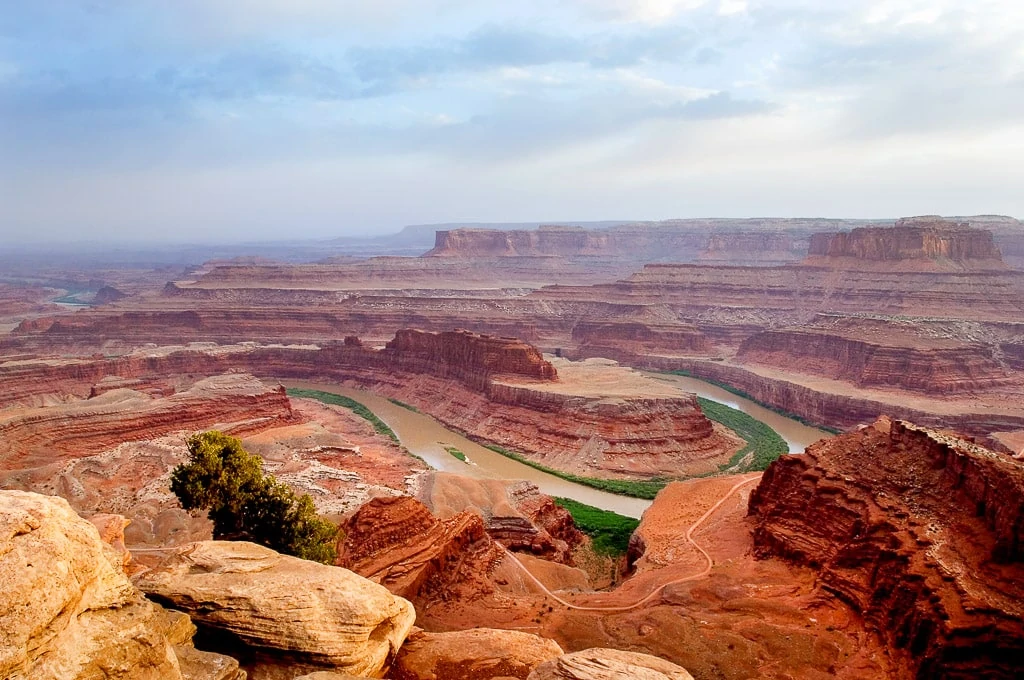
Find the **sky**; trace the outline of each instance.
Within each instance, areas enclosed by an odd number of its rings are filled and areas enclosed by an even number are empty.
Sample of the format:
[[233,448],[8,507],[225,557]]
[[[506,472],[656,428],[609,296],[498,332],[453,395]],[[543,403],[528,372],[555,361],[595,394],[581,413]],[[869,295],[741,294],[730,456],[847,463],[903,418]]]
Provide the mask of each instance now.
[[236,241],[376,235],[410,224],[464,221],[516,222],[771,216],[888,217],[922,214],[1024,214],[1024,3],[1007,0],[185,0],[0,0],[0,243],[116,240],[125,242]]

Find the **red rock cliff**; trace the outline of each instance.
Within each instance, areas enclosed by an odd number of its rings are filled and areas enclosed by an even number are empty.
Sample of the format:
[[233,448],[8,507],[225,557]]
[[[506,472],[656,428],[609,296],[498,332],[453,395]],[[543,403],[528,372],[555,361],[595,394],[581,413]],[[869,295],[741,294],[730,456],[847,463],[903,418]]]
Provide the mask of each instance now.
[[835,234],[816,234],[811,237],[808,263],[821,263],[818,258],[823,258],[831,266],[839,266],[847,259],[862,263],[881,262],[903,262],[913,267],[914,263],[930,263],[938,266],[940,262],[954,264],[964,268],[996,269],[1004,267],[999,250],[995,245],[990,231],[970,228],[964,223],[947,222],[939,218],[910,218],[897,221],[895,227],[865,227]]
[[954,436],[883,418],[870,427],[815,444],[804,455],[785,456],[768,469],[750,501],[750,513],[756,517],[755,546],[761,556],[777,556],[817,568],[821,586],[839,596],[877,628],[904,670],[904,678],[1016,678],[1024,652],[1024,465]]
[[383,357],[397,369],[433,375],[440,378],[455,378],[478,389],[484,389],[494,375],[507,375],[550,382],[557,378],[557,372],[550,362],[545,361],[537,348],[514,338],[501,338],[462,331],[435,333],[407,329],[398,331],[382,352]]
[[974,392],[1012,383],[1015,379],[993,358],[991,348],[979,343],[964,343],[952,340],[924,337],[864,321],[831,328],[796,328],[765,331],[747,338],[740,346],[736,359],[851,382],[860,387],[895,388],[922,393],[951,395]]

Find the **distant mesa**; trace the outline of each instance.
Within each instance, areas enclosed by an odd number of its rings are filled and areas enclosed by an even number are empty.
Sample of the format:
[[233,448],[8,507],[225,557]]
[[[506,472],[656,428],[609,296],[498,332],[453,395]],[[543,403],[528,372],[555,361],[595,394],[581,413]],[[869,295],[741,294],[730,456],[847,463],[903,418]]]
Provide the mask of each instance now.
[[542,226],[536,230],[497,231],[484,229],[437,230],[434,249],[426,253],[424,257],[456,257],[569,256],[604,253],[608,250],[609,232],[587,230],[581,227],[565,226]]
[[995,245],[991,231],[972,228],[968,223],[951,221],[935,216],[900,218],[893,227],[865,227],[837,233],[820,233],[812,235],[806,264],[839,268],[888,268],[898,261],[906,270],[919,271],[979,270],[1006,269],[999,250]]

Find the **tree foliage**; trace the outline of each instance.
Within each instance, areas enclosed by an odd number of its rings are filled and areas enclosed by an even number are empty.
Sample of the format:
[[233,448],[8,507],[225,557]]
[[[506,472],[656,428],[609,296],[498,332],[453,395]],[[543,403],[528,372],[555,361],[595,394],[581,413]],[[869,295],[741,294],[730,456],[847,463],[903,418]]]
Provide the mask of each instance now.
[[239,440],[216,431],[192,435],[187,441],[189,460],[172,470],[171,489],[186,510],[206,510],[214,524],[213,533],[215,539],[248,540],[266,546],[279,552],[329,564],[334,562],[337,527],[317,515],[311,498],[307,495],[297,497],[289,487],[263,471],[261,458],[246,451]]

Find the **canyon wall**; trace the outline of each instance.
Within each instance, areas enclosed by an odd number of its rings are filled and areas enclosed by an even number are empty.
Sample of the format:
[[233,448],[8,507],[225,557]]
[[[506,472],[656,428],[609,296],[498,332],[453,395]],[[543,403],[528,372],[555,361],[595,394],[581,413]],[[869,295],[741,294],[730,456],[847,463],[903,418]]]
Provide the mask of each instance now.
[[[8,399],[26,401],[58,390],[87,396],[97,382],[112,374],[124,379],[171,373],[213,374],[229,370],[246,370],[263,377],[356,384],[414,405],[448,425],[480,439],[496,442],[566,471],[647,477],[709,470],[729,457],[737,442],[703,416],[693,396],[665,390],[656,382],[631,376],[629,369],[597,366],[579,369],[569,366],[579,377],[563,376],[532,347],[519,341],[455,331],[441,334],[403,331],[381,351],[363,345],[354,339],[322,347],[199,346],[190,350],[154,350],[119,359],[52,361],[17,361],[0,364],[0,377],[11,387]],[[620,379],[639,384],[609,399],[606,391]],[[590,377],[600,379],[590,386]]]
[[704,260],[755,265],[796,261],[806,255],[809,236],[815,232],[857,227],[869,223],[863,220],[783,219],[705,219],[671,220],[655,223],[633,223],[598,229],[554,225],[542,226],[535,230],[502,230],[464,228],[436,231],[434,248],[425,255],[432,258],[558,257],[570,260],[592,259],[596,261],[615,262],[629,261],[634,263],[659,261],[688,262]]
[[560,226],[543,226],[536,230],[497,231],[484,229],[462,229],[437,231],[434,249],[426,253],[425,257],[452,257],[467,258],[517,256],[542,256],[546,255],[571,256],[607,254],[613,241],[606,230],[588,230],[580,227]]
[[227,374],[201,380],[188,390],[168,397],[154,399],[142,393],[127,389],[108,391],[94,398],[37,408],[19,409],[11,408],[0,411],[0,458],[7,477],[15,469],[53,463],[62,456],[83,456],[110,448],[129,440],[158,437],[170,432],[199,430],[217,424],[236,424],[236,431],[295,423],[290,404],[283,388],[271,388],[251,376],[240,374]]
[[441,379],[454,378],[475,389],[485,390],[495,375],[506,375],[541,381],[553,381],[557,379],[557,372],[550,362],[545,361],[539,351],[533,346],[514,338],[500,338],[461,331],[442,333],[432,333],[411,329],[399,330],[382,352],[387,363],[396,370],[413,373],[425,373]]
[[616,351],[699,353],[708,351],[710,347],[707,337],[696,326],[679,323],[673,324],[665,323],[661,324],[632,321],[581,321],[572,328],[572,340],[581,348],[585,347],[592,353],[603,347]]
[[[1024,274],[1008,271],[954,271],[950,272],[894,271],[891,266],[877,272],[862,269],[840,270],[831,267],[798,265],[760,268],[686,265],[650,264],[623,282],[591,287],[590,293],[609,301],[629,297],[634,303],[641,299],[655,299],[683,310],[710,309],[725,307],[817,313],[822,312],[865,312],[888,315],[912,315],[950,318],[1002,320],[1021,317],[1024,312]],[[535,293],[534,297],[580,295],[580,290],[549,289]]]
[[803,456],[785,456],[770,466],[750,500],[750,512],[757,520],[753,541],[760,556],[776,556],[817,569],[820,586],[836,594],[878,628],[908,678],[1017,678],[1024,649],[1024,541],[1024,465],[958,437],[883,418],[871,426],[815,444]]
[[835,329],[797,328],[765,331],[749,337],[741,344],[735,360],[745,363],[761,364],[849,382],[861,387],[896,388],[913,392],[948,395],[971,393],[1013,384],[1016,380],[992,355],[990,348],[979,343],[968,344],[913,335],[886,328],[884,334],[872,335],[860,327]]

